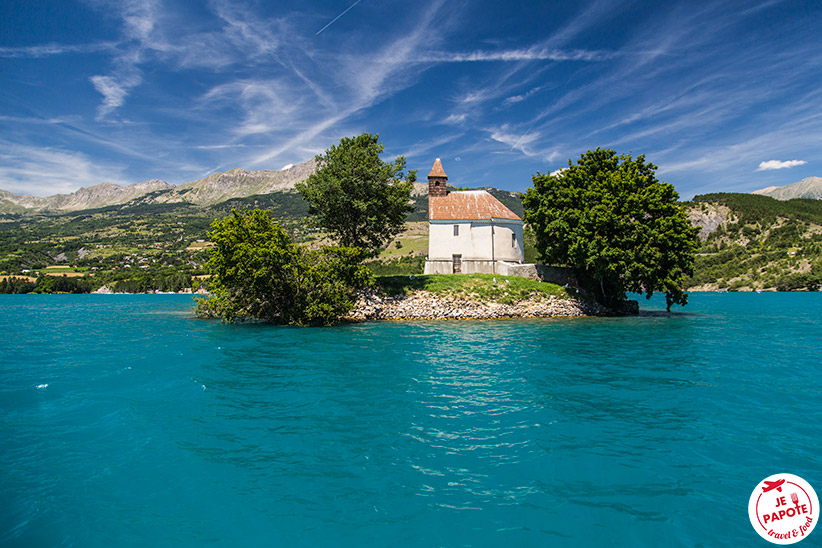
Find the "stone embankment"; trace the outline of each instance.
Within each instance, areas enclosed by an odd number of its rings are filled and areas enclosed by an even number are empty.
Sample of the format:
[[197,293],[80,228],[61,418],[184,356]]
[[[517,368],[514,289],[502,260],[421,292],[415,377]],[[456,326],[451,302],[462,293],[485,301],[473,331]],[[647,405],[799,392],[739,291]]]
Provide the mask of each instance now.
[[351,321],[382,320],[420,320],[525,318],[609,315],[608,310],[594,303],[556,297],[534,297],[511,304],[491,302],[480,302],[463,298],[436,295],[426,291],[417,291],[409,295],[388,296],[376,291],[365,291],[360,297],[355,307],[345,318]]

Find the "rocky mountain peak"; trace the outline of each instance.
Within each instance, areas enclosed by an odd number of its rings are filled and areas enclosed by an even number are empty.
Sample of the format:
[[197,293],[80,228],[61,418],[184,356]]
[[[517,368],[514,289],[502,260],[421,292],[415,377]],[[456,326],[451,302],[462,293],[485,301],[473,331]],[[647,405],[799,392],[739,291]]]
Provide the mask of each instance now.
[[71,194],[59,194],[46,197],[24,196],[0,190],[0,213],[16,213],[46,211],[75,211],[124,204],[144,197],[147,203],[191,203],[201,205],[212,205],[231,199],[278,192],[294,192],[296,183],[304,180],[315,171],[315,162],[313,158],[304,163],[287,166],[280,171],[272,170],[253,171],[240,168],[214,174],[199,180],[175,186],[159,179],[153,179],[125,186],[105,182],[81,188]]
[[754,191],[753,194],[765,195],[780,200],[787,200],[797,198],[801,198],[822,199],[822,177],[816,177],[812,176],[795,183],[784,186],[772,186]]

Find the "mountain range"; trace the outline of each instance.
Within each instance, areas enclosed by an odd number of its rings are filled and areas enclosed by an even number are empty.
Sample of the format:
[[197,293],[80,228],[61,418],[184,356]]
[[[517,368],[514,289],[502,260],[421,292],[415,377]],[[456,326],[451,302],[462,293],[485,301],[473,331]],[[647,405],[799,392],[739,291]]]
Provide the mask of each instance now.
[[[267,170],[253,171],[238,169],[216,173],[205,178],[176,186],[161,180],[155,179],[126,186],[104,183],[82,188],[70,194],[60,194],[44,197],[19,195],[0,189],[0,214],[63,213],[120,205],[136,201],[143,204],[192,204],[202,206],[211,206],[233,199],[283,192],[290,193],[295,192],[295,184],[306,179],[317,167],[313,158],[305,162],[287,167],[281,170]],[[822,199],[822,177],[808,177],[796,183],[780,187],[772,186],[752,192],[780,200],[799,198]],[[427,194],[427,182],[415,182],[412,195],[417,197]]]
[[19,195],[0,189],[0,213],[61,213],[119,205],[138,200],[142,203],[184,203],[206,206],[214,205],[231,199],[282,192],[294,192],[296,183],[305,180],[315,169],[315,159],[306,162],[290,166],[282,170],[269,170],[253,171],[237,169],[211,175],[203,179],[175,186],[157,179],[124,186],[107,183],[82,188],[70,194],[59,194],[46,197]]
[[764,195],[780,200],[787,200],[799,198],[822,199],[822,177],[808,177],[798,182],[784,186],[772,186],[754,191],[753,194]]

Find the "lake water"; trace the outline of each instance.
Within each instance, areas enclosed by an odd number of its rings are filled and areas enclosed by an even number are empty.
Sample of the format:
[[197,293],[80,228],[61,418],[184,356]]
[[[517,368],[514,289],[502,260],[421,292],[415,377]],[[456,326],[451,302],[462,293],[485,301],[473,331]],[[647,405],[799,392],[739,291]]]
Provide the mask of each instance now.
[[[371,323],[323,329],[224,324],[191,318],[189,296],[62,295],[0,295],[0,546],[718,546],[767,545],[749,525],[747,499],[760,480],[780,471],[800,475],[822,493],[822,359],[822,294],[762,294],[694,294],[683,311],[668,316],[660,299],[640,303],[647,312],[638,317],[452,322]],[[822,545],[822,530],[801,545]]]

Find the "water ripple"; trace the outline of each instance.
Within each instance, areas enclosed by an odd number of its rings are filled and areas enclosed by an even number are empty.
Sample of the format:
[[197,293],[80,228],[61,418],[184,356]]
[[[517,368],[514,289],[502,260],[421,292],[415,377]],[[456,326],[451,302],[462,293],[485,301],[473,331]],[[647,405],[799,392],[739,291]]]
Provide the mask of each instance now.
[[822,402],[819,359],[820,295],[692,295],[688,314],[661,314],[661,301],[651,301],[657,312],[632,318],[586,318],[559,320],[361,324],[330,329],[298,329],[256,325],[232,326],[190,319],[188,299],[171,296],[0,296],[0,327],[7,335],[0,350],[0,484],[0,543],[11,546],[181,546],[213,543],[244,545],[407,545],[468,546],[531,545],[710,545],[717,537],[731,545],[749,544],[752,532],[742,508],[756,482],[778,469],[793,472],[819,485],[821,427],[812,418]]

